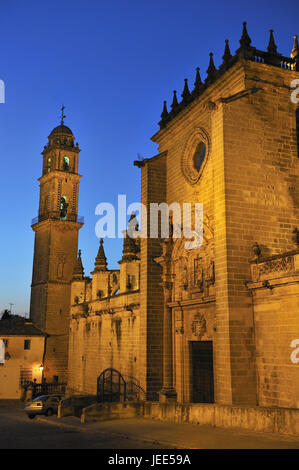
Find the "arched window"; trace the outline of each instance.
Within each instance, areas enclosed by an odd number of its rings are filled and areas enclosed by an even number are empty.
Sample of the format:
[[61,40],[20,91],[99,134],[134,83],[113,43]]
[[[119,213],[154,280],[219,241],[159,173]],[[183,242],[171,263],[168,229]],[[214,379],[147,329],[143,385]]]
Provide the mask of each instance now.
[[97,293],[97,297],[100,299],[104,297],[104,292],[102,290],[98,290]]
[[62,220],[66,220],[68,205],[67,201],[67,197],[65,196],[61,196],[60,205],[60,219]]
[[69,171],[69,158],[66,156],[64,156],[63,159],[63,171]]

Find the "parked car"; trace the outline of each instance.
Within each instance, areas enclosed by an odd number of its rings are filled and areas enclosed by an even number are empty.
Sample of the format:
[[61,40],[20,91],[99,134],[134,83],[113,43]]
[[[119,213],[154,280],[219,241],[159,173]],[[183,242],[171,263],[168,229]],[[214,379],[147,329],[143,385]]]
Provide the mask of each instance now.
[[42,395],[35,398],[30,402],[26,404],[25,411],[30,419],[33,419],[37,415],[41,415],[52,416],[53,414],[57,414],[58,409],[58,405],[61,399],[61,395]]

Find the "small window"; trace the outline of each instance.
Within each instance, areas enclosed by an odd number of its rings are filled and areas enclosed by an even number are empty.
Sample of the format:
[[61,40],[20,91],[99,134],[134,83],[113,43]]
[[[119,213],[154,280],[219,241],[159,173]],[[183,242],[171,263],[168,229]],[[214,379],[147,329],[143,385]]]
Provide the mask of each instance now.
[[58,383],[59,377],[56,375],[53,376],[53,381],[54,383]]
[[24,341],[24,350],[30,350],[31,348],[31,340],[27,339],[25,340]]
[[104,297],[104,292],[102,290],[98,290],[97,293],[97,297],[100,299]]
[[127,290],[132,290],[134,288],[135,280],[135,276],[133,275],[128,275],[127,278]]
[[3,339],[3,342],[6,349],[8,346],[9,340],[7,339]]
[[206,145],[202,142],[201,141],[197,148],[193,158],[194,168],[199,172],[205,158],[206,152]]

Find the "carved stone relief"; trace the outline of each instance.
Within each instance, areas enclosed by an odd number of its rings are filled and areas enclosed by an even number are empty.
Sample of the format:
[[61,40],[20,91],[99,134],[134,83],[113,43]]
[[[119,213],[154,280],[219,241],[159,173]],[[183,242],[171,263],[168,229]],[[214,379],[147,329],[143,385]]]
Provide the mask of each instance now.
[[203,290],[204,280],[203,260],[202,258],[195,258],[194,261],[194,287],[200,290],[201,291]]
[[181,284],[182,287],[185,291],[188,287],[188,273],[187,260],[183,260],[182,263],[182,267]]
[[64,275],[64,268],[66,260],[66,255],[62,254],[60,255],[58,255],[57,273],[57,278],[59,279],[63,279]]
[[206,320],[203,314],[199,313],[197,313],[193,318],[192,324],[191,327],[193,335],[199,338],[200,338],[205,334],[207,330],[206,325]]
[[215,267],[214,260],[210,259],[208,264],[207,269],[206,281],[211,285],[215,283]]
[[261,280],[265,280],[265,279],[278,277],[281,273],[285,273],[294,271],[294,258],[295,257],[291,256],[284,257],[267,261],[257,264],[252,264],[251,266],[252,274],[252,278],[254,282]]

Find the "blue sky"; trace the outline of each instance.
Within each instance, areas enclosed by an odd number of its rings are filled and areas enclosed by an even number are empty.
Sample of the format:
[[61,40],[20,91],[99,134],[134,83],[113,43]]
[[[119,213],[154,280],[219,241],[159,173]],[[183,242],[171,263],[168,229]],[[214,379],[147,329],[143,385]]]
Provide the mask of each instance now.
[[[202,79],[208,66],[209,52],[213,51],[216,65],[221,63],[225,39],[229,39],[232,53],[238,48],[243,21],[247,21],[248,31],[254,46],[266,50],[270,28],[274,29],[279,52],[289,56],[293,44],[292,35],[299,33],[298,17],[299,5],[297,0],[240,1],[148,0],[131,1],[71,0],[0,0],[0,77],[6,84],[6,103],[0,104],[1,206],[0,245],[0,311],[13,301],[15,313],[29,312],[34,236],[29,223],[38,211],[39,186],[37,178],[41,176],[41,152],[50,132],[59,122],[60,106],[65,103],[66,123],[73,131],[82,149],[80,156],[80,172],[83,176],[80,187],[79,214],[85,216],[85,226],[80,230],[79,247],[81,248],[86,275],[92,270],[98,244],[94,229],[98,217],[94,213],[96,205],[103,201],[115,203],[118,194],[126,194],[128,203],[140,200],[140,171],[132,165],[139,152],[144,158],[157,154],[157,147],[149,138],[157,131],[164,98],[170,102],[173,88],[181,94],[186,77],[192,88],[197,65],[201,68]],[[106,240],[105,246],[110,268],[116,268],[121,255],[122,242],[118,240]]]

